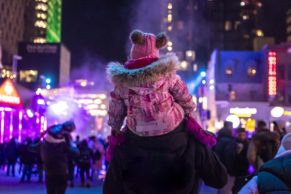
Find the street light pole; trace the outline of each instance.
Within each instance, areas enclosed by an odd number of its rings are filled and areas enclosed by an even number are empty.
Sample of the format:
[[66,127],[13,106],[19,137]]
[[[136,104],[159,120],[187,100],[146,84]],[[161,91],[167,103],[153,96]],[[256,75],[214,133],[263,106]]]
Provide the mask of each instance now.
[[18,60],[21,60],[23,58],[21,56],[17,55],[14,54],[13,57],[12,71],[15,76],[16,74],[16,77],[13,79],[14,83],[17,78],[17,73]]

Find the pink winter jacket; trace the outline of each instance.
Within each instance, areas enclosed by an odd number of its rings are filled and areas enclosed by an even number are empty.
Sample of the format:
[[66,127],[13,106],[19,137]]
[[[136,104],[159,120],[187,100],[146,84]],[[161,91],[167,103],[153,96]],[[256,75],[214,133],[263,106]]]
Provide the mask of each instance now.
[[140,136],[156,136],[165,134],[173,130],[179,125],[186,115],[190,115],[195,110],[195,105],[190,94],[188,92],[186,85],[176,73],[179,63],[177,57],[173,54],[161,57],[156,61],[142,68],[134,69],[126,69],[122,64],[116,63],[109,64],[107,71],[108,76],[115,86],[114,90],[111,93],[111,100],[109,106],[109,119],[108,123],[112,128],[112,130],[120,131],[125,118],[127,127],[134,133]]

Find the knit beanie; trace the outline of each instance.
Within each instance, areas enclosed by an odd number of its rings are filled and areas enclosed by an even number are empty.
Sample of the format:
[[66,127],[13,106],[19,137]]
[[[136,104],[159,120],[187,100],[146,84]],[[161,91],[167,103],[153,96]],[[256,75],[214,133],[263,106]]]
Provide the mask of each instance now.
[[167,45],[168,39],[165,33],[159,33],[157,36],[151,33],[146,33],[139,30],[135,30],[131,32],[130,37],[132,44],[130,55],[130,59],[134,59],[132,60],[143,58],[159,58],[159,49]]
[[281,141],[281,144],[279,148],[275,157],[276,158],[281,156],[284,155],[285,152],[291,152],[291,133],[287,133],[286,136],[285,134]]

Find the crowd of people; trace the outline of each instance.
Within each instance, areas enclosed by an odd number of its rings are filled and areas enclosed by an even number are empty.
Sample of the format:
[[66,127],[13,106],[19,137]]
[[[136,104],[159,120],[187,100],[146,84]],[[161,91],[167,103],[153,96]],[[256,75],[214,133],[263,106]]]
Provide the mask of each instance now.
[[278,151],[282,139],[286,132],[284,128],[279,128],[276,122],[271,123],[275,126],[272,131],[268,128],[266,122],[262,121],[257,121],[257,127],[254,133],[250,136],[248,132],[243,128],[239,128],[234,130],[231,122],[225,121],[223,127],[217,134],[217,143],[212,150],[217,154],[227,170],[228,176],[228,180],[226,185],[222,188],[218,190],[218,193],[224,194],[233,193],[238,193],[247,182],[254,176],[258,173],[260,168],[267,162],[273,159]]
[[[270,129],[265,121],[257,121],[257,128],[251,135],[243,128],[233,129],[233,123],[225,121],[222,129],[215,135],[203,129],[196,120],[195,110],[196,106],[185,84],[180,76],[176,74],[179,64],[178,58],[173,54],[159,57],[159,49],[167,45],[167,36],[163,33],[156,35],[138,30],[134,30],[130,35],[132,46],[129,60],[125,64],[113,63],[108,66],[107,73],[114,86],[109,104],[108,117],[108,124],[111,128],[111,134],[108,139],[108,148],[95,137],[91,137],[87,139],[72,141],[71,133],[75,128],[75,124],[71,121],[51,126],[47,129],[45,135],[34,141],[28,138],[22,144],[17,144],[14,139],[0,147],[1,167],[6,166],[8,175],[15,175],[15,165],[18,160],[22,170],[21,182],[30,181],[33,165],[37,166],[39,183],[45,177],[47,194],[64,194],[68,184],[74,186],[75,171],[80,177],[82,186],[90,187],[91,181],[101,170],[104,159],[109,163],[103,186],[103,194],[196,194],[200,192],[200,182],[203,181],[208,186],[218,189],[218,194],[247,194],[270,193],[291,193],[290,179],[291,165],[291,135],[273,121]],[[44,170],[45,176],[41,175]]]
[[[254,178],[257,180],[257,176],[261,169],[263,169],[265,163],[272,160],[278,152],[282,139],[287,132],[283,128],[279,128],[275,121],[271,124],[275,126],[273,131],[267,128],[267,124],[263,121],[258,121],[256,131],[251,135],[243,128],[233,129],[231,122],[225,121],[223,128],[216,133],[217,143],[212,149],[216,154],[225,167],[228,175],[227,182],[222,188],[218,189],[219,194],[237,193],[242,189],[241,193],[252,193],[246,192],[244,186]],[[20,175],[20,182],[30,182],[32,175],[36,176],[39,183],[43,183],[44,179],[44,166],[41,155],[41,151],[39,148],[40,138],[33,139],[27,138],[22,142],[18,142],[13,138],[8,142],[0,143],[0,170],[5,171],[7,176],[13,176]],[[62,159],[67,162],[68,176],[64,178],[69,186],[75,187],[75,179],[79,176],[82,187],[90,187],[92,181],[97,179],[104,163],[104,157],[106,146],[103,141],[93,136],[81,140],[77,135],[75,140],[69,139],[67,140],[70,144],[72,151],[67,153],[67,158]],[[287,150],[290,149],[291,136],[290,136]],[[55,158],[53,151],[49,151],[49,155]]]
[[[41,155],[40,145],[42,141],[40,138],[32,139],[28,137],[21,142],[18,142],[14,137],[7,142],[0,144],[0,170],[6,173],[7,176],[20,176],[20,182],[22,183],[31,181],[31,177],[36,176],[39,183],[44,183],[44,167]],[[82,140],[81,141],[78,135],[75,140],[69,139],[70,146],[74,149],[74,152],[69,152],[67,158],[63,158],[67,163],[68,169],[68,183],[71,187],[75,187],[75,181],[76,177],[80,177],[81,186],[90,187],[92,181],[97,180],[103,167],[104,156],[106,143],[101,139],[99,139],[95,136],[91,136]],[[55,152],[53,150],[48,154],[53,156]]]

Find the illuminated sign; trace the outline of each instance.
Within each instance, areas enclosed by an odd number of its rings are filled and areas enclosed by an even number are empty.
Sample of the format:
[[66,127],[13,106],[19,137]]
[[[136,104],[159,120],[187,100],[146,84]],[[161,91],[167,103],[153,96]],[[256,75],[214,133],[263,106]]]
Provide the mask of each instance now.
[[268,52],[268,95],[271,96],[275,96],[277,93],[277,86],[276,73],[276,69],[277,59],[276,54],[277,53],[269,51],[271,52]]
[[10,79],[6,79],[2,85],[1,84],[0,91],[0,103],[3,103],[15,105],[22,105],[21,100],[15,88],[15,87]]
[[239,117],[250,117],[255,114],[257,113],[257,109],[255,108],[247,108],[249,107],[244,108],[240,108],[236,107],[237,108],[230,108],[229,113],[232,114],[233,114]]
[[272,108],[271,112],[271,116],[275,118],[278,118],[284,116],[291,116],[291,111],[288,111],[286,110],[282,107],[276,107]]

